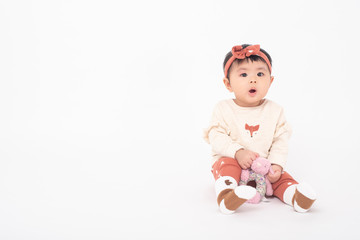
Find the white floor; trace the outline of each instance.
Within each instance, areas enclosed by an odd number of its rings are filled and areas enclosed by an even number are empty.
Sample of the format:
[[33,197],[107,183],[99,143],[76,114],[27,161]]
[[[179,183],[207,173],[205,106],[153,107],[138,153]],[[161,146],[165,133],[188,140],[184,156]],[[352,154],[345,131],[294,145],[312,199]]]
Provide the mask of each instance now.
[[[270,239],[307,239],[337,239],[345,237],[349,239],[358,239],[360,235],[357,229],[360,218],[359,195],[355,188],[358,184],[348,185],[341,179],[333,185],[328,184],[335,179],[329,174],[316,175],[311,172],[303,175],[313,180],[312,184],[317,190],[319,196],[311,211],[305,214],[296,213],[292,209],[275,198],[257,205],[245,204],[233,215],[223,215],[218,211],[213,188],[213,180],[208,168],[208,162],[202,158],[208,146],[199,144],[190,150],[195,152],[189,158],[183,155],[168,157],[151,155],[147,160],[144,152],[151,152],[146,147],[132,156],[125,155],[120,161],[112,154],[91,152],[81,158],[75,155],[72,159],[60,158],[45,159],[41,154],[25,160],[26,154],[16,156],[25,158],[21,161],[15,158],[6,163],[6,171],[2,171],[0,186],[0,239],[184,239],[197,237],[203,239],[235,238]],[[293,174],[300,176],[301,169]]]

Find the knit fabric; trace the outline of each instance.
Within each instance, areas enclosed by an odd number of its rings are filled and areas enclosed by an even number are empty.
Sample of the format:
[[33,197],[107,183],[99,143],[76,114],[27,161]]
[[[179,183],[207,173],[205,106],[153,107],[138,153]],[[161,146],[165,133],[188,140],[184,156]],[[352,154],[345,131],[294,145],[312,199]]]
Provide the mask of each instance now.
[[288,140],[291,135],[291,128],[285,118],[284,112],[282,107],[270,100],[265,99],[263,103],[256,107],[242,107],[237,105],[232,99],[228,99],[219,102],[214,108],[209,127],[204,132],[204,139],[212,146],[213,162],[216,162],[219,158],[224,157],[234,158],[236,151],[242,148],[257,152],[261,157],[266,158],[272,163],[285,167],[288,150]]

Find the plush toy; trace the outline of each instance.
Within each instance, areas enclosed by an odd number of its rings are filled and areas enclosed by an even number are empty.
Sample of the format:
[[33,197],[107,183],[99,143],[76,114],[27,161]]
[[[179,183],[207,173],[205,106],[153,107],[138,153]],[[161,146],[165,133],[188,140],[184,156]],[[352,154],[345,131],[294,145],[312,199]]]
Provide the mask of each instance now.
[[268,179],[266,175],[270,172],[273,173],[270,162],[268,159],[263,158],[259,157],[260,158],[255,159],[251,165],[251,169],[243,170],[242,169],[241,176],[240,185],[245,185],[249,182],[254,180],[256,184],[256,188],[257,192],[255,196],[247,201],[249,203],[259,203],[265,195],[270,196],[273,194],[273,190],[271,184]]

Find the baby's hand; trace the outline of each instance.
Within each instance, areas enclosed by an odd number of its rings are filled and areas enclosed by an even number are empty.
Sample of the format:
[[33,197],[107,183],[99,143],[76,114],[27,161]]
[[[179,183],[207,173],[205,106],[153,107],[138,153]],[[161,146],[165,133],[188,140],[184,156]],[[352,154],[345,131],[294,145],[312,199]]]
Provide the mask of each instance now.
[[255,152],[253,152],[249,150],[243,149],[241,149],[237,151],[235,155],[235,159],[237,160],[239,164],[242,169],[246,169],[250,168],[252,163],[255,159],[259,157],[259,154]]
[[273,171],[273,173],[271,173],[271,170],[268,174],[268,176],[267,176],[270,182],[273,183],[277,182],[280,178],[282,173],[282,169],[283,170],[281,166],[274,164],[272,165],[271,166],[271,167]]

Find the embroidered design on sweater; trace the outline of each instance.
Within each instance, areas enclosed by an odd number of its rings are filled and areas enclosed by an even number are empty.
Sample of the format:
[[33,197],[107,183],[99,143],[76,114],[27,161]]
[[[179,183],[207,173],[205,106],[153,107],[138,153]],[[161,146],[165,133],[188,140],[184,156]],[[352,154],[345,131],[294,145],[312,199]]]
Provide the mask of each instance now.
[[253,133],[259,130],[260,125],[250,126],[247,124],[245,124],[245,130],[249,130],[251,135],[251,137],[253,137]]

